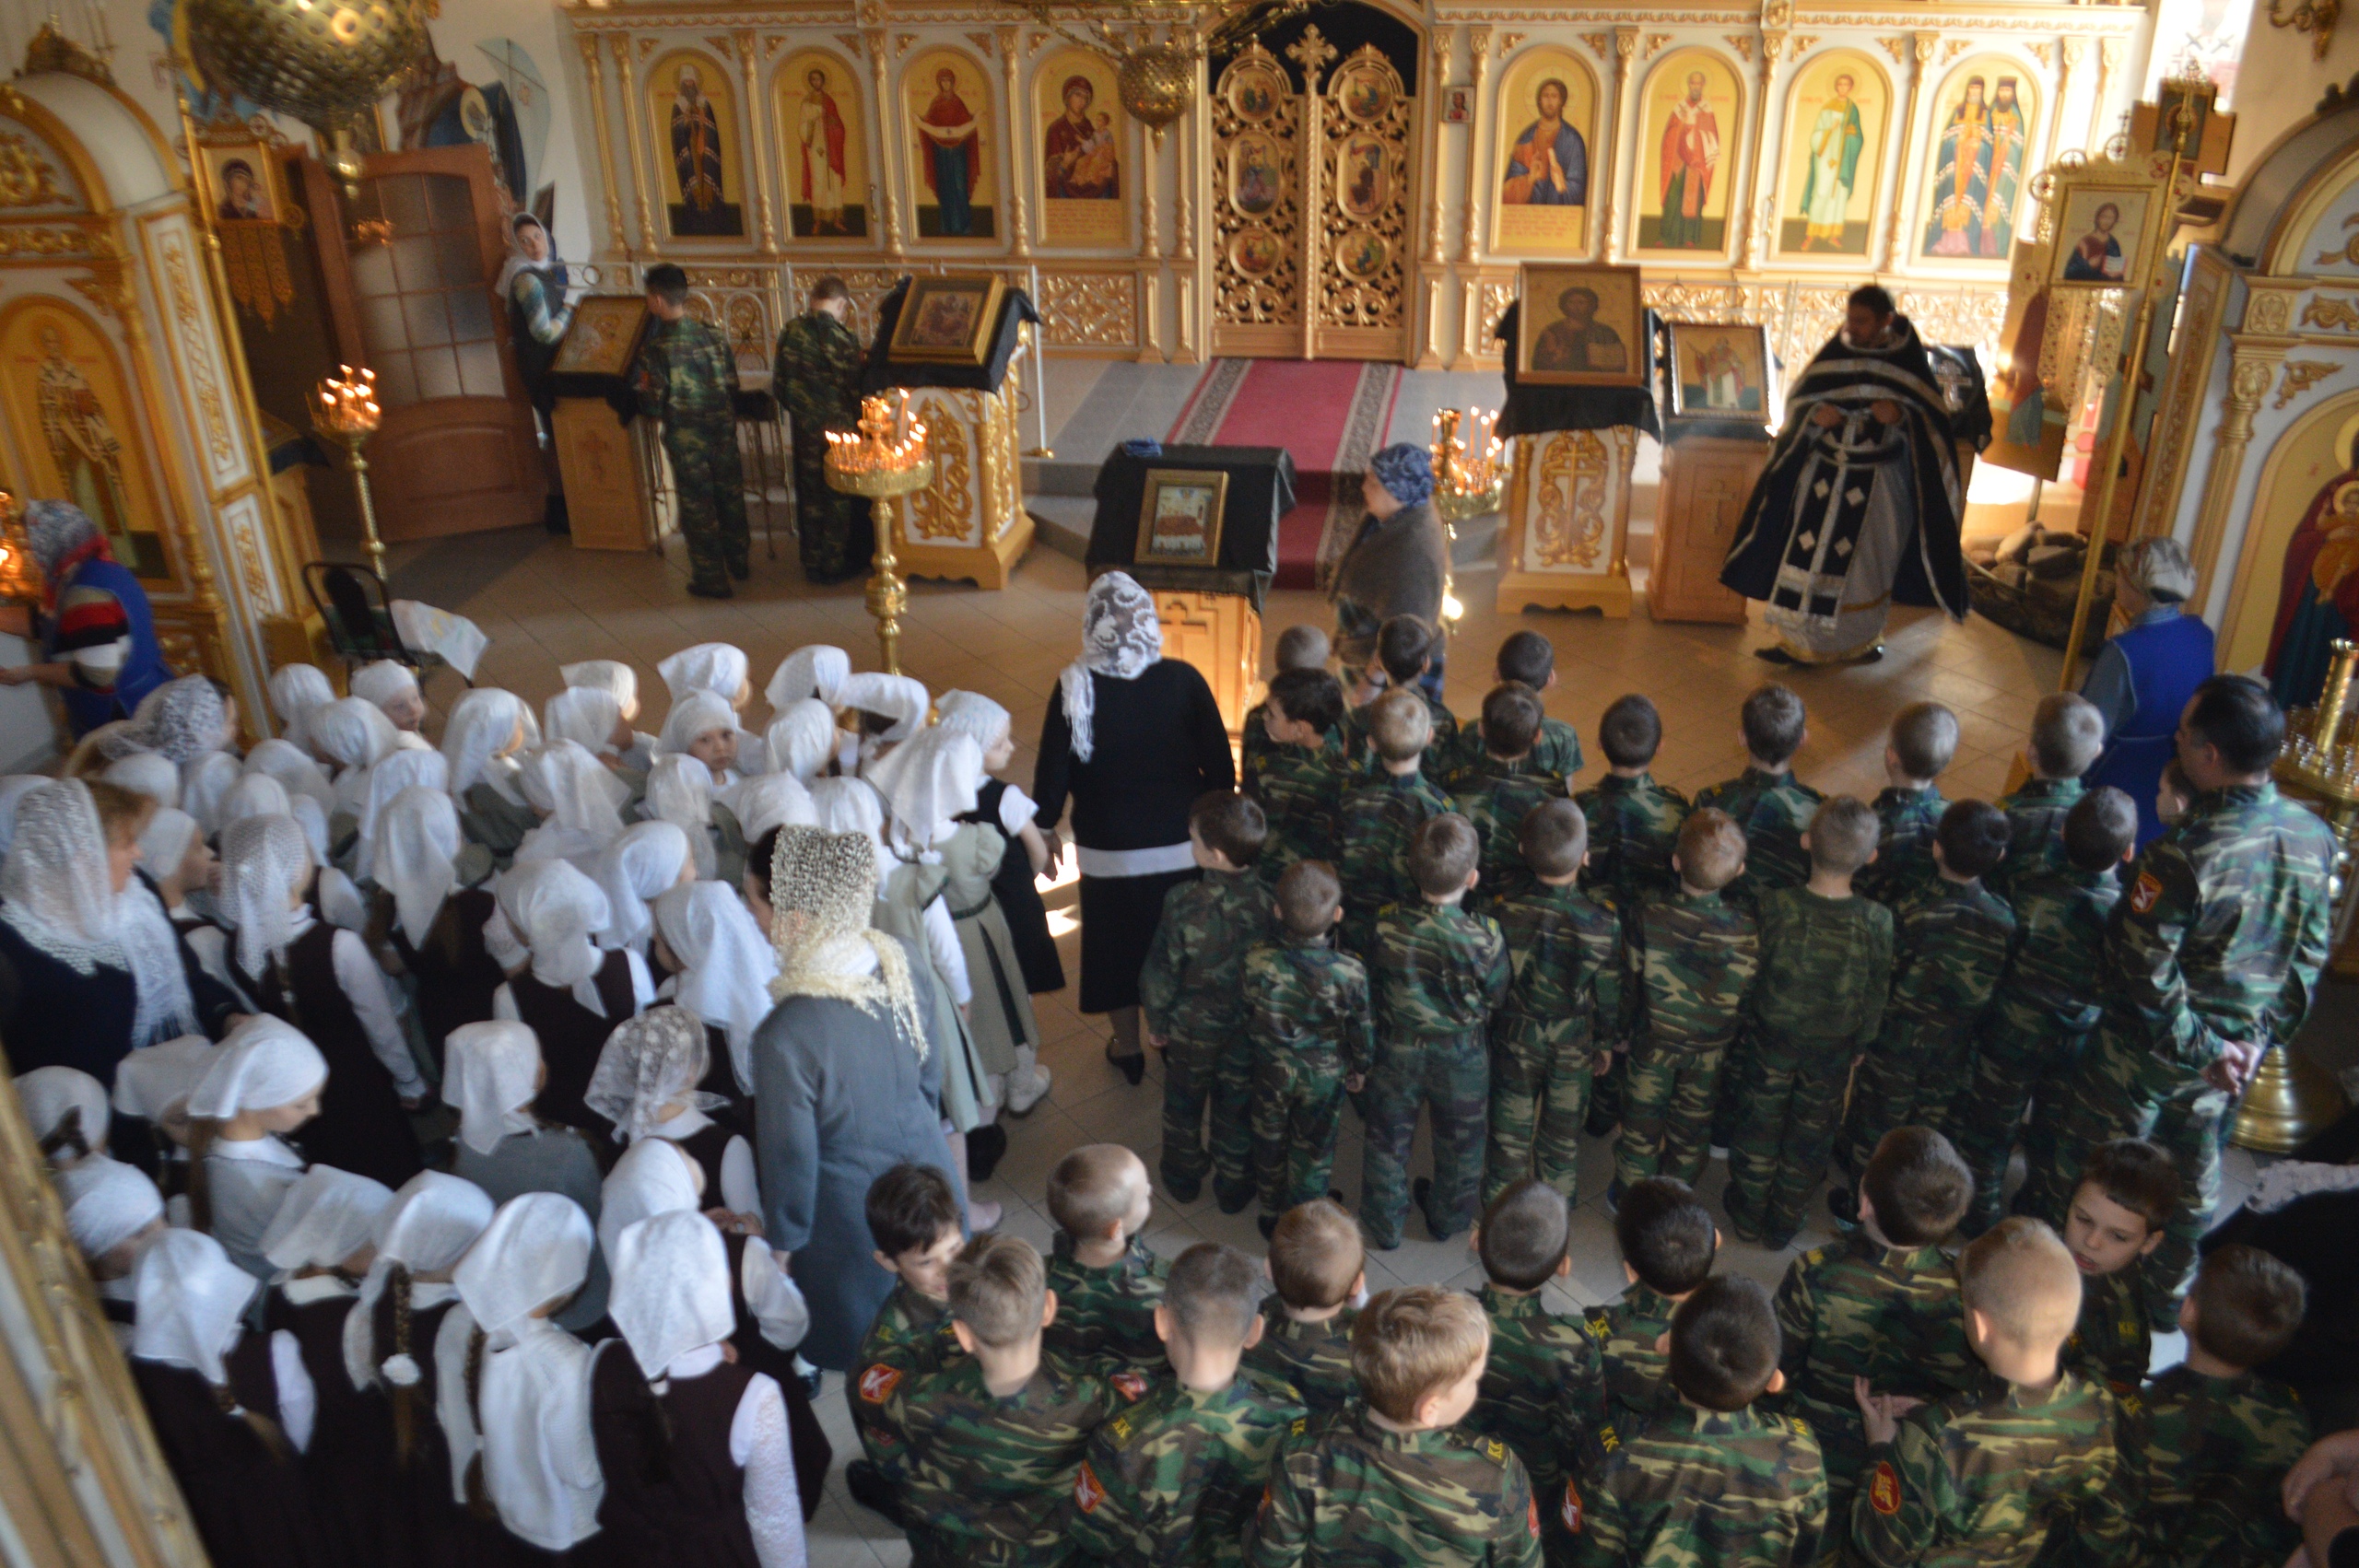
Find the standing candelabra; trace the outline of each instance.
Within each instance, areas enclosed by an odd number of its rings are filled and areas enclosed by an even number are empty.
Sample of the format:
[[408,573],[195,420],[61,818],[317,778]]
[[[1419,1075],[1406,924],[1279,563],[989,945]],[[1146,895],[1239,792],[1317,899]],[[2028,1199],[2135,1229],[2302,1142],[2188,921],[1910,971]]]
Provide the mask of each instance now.
[[[1486,417],[1479,407],[1465,411],[1446,407],[1433,415],[1432,460],[1436,482],[1434,504],[1444,523],[1449,556],[1453,556],[1458,521],[1498,512],[1504,501],[1509,469],[1502,441],[1496,432],[1496,411]],[[1454,594],[1454,561],[1447,560],[1442,620],[1453,628],[1464,609]],[[1478,450],[1470,432],[1479,426],[1488,432]]]
[[21,503],[12,492],[0,489],[0,604],[39,605],[46,595],[46,579],[32,553]]
[[363,447],[381,424],[382,412],[376,400],[373,370],[339,365],[337,376],[323,379],[316,389],[319,401],[311,412],[315,431],[343,445],[348,455],[358,492],[370,564],[381,581],[385,577],[384,546],[378,531]]
[[898,649],[901,615],[907,604],[907,586],[898,573],[893,541],[894,499],[930,486],[936,472],[928,444],[926,426],[908,420],[908,396],[904,391],[896,404],[881,395],[863,398],[857,433],[828,432],[824,474],[831,489],[870,499],[875,536],[874,572],[865,593],[866,609],[875,619],[882,660],[886,673],[898,675]]

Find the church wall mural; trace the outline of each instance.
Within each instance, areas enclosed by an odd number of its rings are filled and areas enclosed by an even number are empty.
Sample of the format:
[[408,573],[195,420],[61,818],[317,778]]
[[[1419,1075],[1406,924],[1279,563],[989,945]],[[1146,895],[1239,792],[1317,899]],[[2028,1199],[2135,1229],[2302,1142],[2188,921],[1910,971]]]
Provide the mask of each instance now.
[[987,241],[998,238],[997,198],[1001,126],[991,85],[977,61],[963,53],[945,49],[919,53],[903,71],[901,98],[918,239]]
[[1503,255],[1581,258],[1590,252],[1590,213],[1602,204],[1606,192],[1598,182],[1606,169],[1600,139],[1599,87],[1591,67],[1569,48],[1541,45],[1516,55],[1503,73],[1497,108],[1496,204],[1492,249]]
[[867,124],[859,78],[851,64],[831,50],[805,50],[790,54],[776,71],[777,123],[786,167],[785,199],[792,234],[799,240],[864,240],[869,234],[868,197],[874,180],[868,158]]
[[2286,431],[2271,451],[2256,497],[2247,551],[2256,568],[2238,578],[2221,660],[2223,669],[2259,669],[2283,703],[2301,706],[2315,702],[2328,664],[2330,645],[2359,626],[2359,393],[2348,392],[2324,401]]
[[700,52],[681,50],[656,60],[646,76],[652,160],[658,172],[665,232],[674,240],[695,242],[740,240],[745,236],[747,202],[741,153],[743,132],[730,75],[723,63]]
[[1743,171],[1745,89],[1731,62],[1714,51],[1692,48],[1669,55],[1649,74],[1642,94],[1640,183],[1636,193],[1638,219],[1635,250],[1707,258],[1728,251],[1731,193]]
[[1870,254],[1885,142],[1892,121],[1892,95],[1887,73],[1863,52],[1834,49],[1810,57],[1797,73],[1789,98],[1775,230],[1775,253],[1782,259],[1864,258]]
[[1033,73],[1034,167],[1039,183],[1040,244],[1050,247],[1104,247],[1126,244],[1128,208],[1123,200],[1123,173],[1131,140],[1113,67],[1096,52],[1070,48],[1050,57]]
[[170,581],[175,575],[166,547],[162,509],[134,404],[115,350],[87,313],[58,299],[20,297],[0,310],[0,389],[12,427],[24,440],[29,494],[71,500],[106,533],[115,557],[144,579]]

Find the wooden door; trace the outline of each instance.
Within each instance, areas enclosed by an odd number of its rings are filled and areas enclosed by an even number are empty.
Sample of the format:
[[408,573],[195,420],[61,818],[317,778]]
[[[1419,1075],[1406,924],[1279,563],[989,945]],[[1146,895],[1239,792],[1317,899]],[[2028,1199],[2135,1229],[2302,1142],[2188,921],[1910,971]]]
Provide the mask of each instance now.
[[[546,485],[536,423],[510,352],[508,310],[493,290],[505,257],[507,223],[487,148],[474,145],[376,155],[367,159],[359,203],[343,210],[343,243],[323,234],[320,252],[342,357],[375,371],[384,423],[367,449],[381,532],[390,542],[535,523],[542,518]],[[370,238],[355,238],[354,220],[372,223]]]

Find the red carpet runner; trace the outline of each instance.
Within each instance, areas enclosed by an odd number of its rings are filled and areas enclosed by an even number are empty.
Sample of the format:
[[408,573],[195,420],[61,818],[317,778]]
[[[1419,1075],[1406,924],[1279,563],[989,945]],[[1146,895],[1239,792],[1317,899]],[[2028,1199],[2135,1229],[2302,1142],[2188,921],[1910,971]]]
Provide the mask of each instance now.
[[1401,382],[1398,366],[1353,362],[1220,359],[1211,363],[1166,440],[1171,444],[1283,446],[1291,451],[1297,467],[1297,505],[1281,519],[1276,587],[1308,590],[1317,586],[1323,568],[1348,543],[1344,532],[1360,518],[1356,479],[1385,436]]

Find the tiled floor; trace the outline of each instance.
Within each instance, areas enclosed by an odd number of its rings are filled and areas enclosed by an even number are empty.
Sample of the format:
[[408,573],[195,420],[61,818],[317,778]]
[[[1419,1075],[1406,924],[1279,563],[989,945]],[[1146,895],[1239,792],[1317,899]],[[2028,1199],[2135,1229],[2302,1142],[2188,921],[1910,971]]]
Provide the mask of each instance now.
[[[394,552],[396,590],[472,616],[493,639],[476,677],[540,702],[559,688],[558,663],[592,657],[621,658],[639,668],[651,731],[663,708],[654,661],[692,641],[730,639],[752,655],[757,689],[780,658],[799,644],[833,641],[873,666],[876,649],[858,585],[813,591],[801,582],[791,541],[781,536],[776,564],[757,554],[757,574],[734,601],[716,604],[686,597],[684,558],[577,552],[564,540],[522,532],[455,539]],[[1962,720],[1962,748],[1942,786],[1953,798],[1999,793],[2034,705],[2054,685],[2058,656],[1978,619],[1953,626],[1924,612],[1896,617],[1882,664],[1786,675],[1810,705],[1811,735],[1798,761],[1802,777],[1824,790],[1870,795],[1882,784],[1883,730],[1899,706],[1923,697],[1948,702]],[[1460,713],[1474,711],[1486,686],[1490,652],[1509,629],[1542,629],[1557,647],[1559,679],[1545,706],[1590,737],[1604,705],[1628,690],[1653,696],[1667,731],[1658,774],[1691,792],[1741,767],[1736,705],[1770,671],[1748,656],[1758,629],[1668,626],[1564,614],[1496,615],[1485,583],[1472,578],[1460,588],[1470,607],[1449,666],[1449,702]],[[1009,776],[1028,781],[1031,749],[1058,672],[1075,654],[1085,573],[1077,563],[1037,547],[1003,593],[924,584],[915,589],[901,646],[904,667],[936,691],[960,685],[990,694],[1013,710],[1021,749]],[[1045,1246],[1050,1233],[1042,1202],[1046,1172],[1074,1144],[1108,1139],[1130,1144],[1153,1166],[1160,1137],[1158,1078],[1132,1089],[1101,1059],[1103,1027],[1075,1013],[1073,992],[1037,1000],[1055,1083],[1050,1100],[1011,1126],[1011,1152],[980,1193],[1007,1206],[1006,1228]],[[1572,1277],[1549,1290],[1569,1304],[1609,1301],[1624,1284],[1602,1195],[1611,1160],[1608,1144],[1585,1143]],[[907,1550],[889,1526],[850,1502],[838,1473],[810,1533],[814,1568],[869,1568],[905,1562]],[[1465,1242],[1434,1243],[1414,1218],[1403,1247],[1370,1260],[1370,1285],[1475,1280]],[[1261,1248],[1251,1216],[1222,1217],[1208,1198],[1188,1206],[1158,1198],[1148,1240],[1168,1254],[1204,1237]],[[1780,1255],[1729,1239],[1722,1264],[1774,1285],[1797,1250],[1828,1238],[1816,1225]],[[1312,594],[1275,594],[1265,615],[1265,648],[1288,623],[1331,619]],[[831,1375],[820,1407],[840,1462],[858,1454],[838,1378]],[[1076,972],[1070,883],[1050,895],[1070,973]],[[1360,1185],[1357,1132],[1345,1132],[1337,1182],[1355,1199]],[[2252,1174],[2249,1157],[2231,1152],[2229,1202],[2238,1201]],[[1726,1169],[1716,1161],[1702,1186],[1715,1205]],[[447,703],[457,685],[443,675],[431,695]]]

